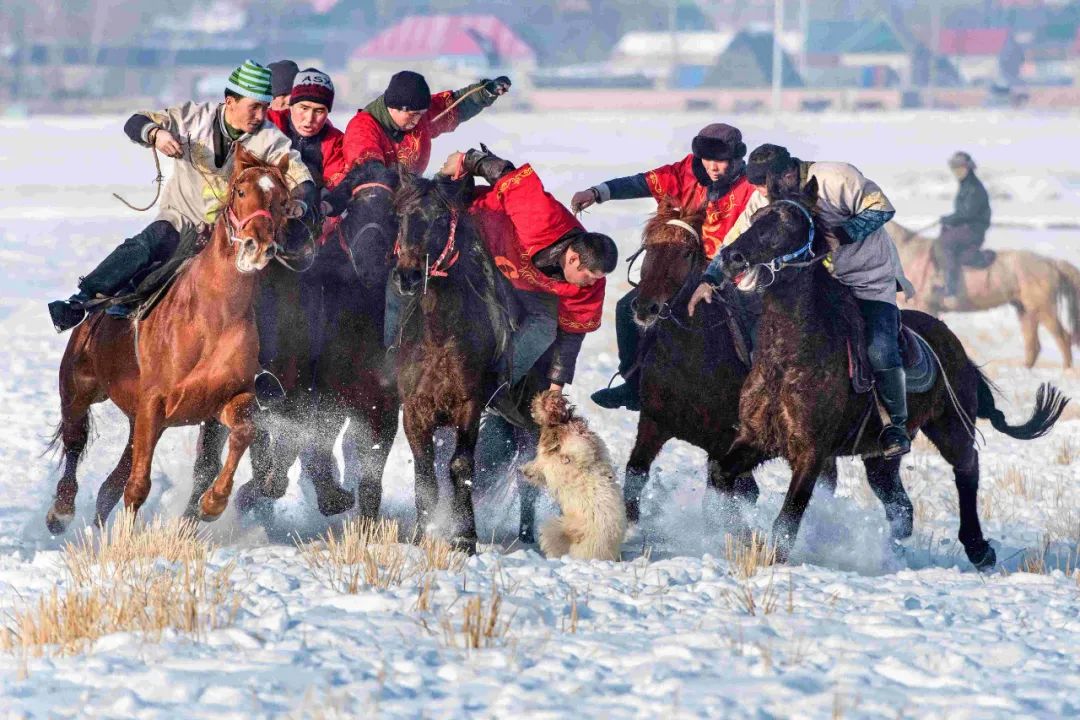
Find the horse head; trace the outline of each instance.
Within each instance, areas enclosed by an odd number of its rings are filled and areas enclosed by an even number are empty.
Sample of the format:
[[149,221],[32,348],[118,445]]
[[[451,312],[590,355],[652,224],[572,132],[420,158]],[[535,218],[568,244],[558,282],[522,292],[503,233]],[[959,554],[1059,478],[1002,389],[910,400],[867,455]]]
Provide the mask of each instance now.
[[378,289],[381,294],[390,269],[389,263],[397,230],[397,218],[395,213],[394,198],[401,176],[395,171],[376,161],[369,161],[361,167],[360,181],[354,188],[348,206],[348,221],[343,225],[345,244],[353,270],[365,286]]
[[704,245],[701,238],[701,230],[704,219],[704,210],[686,211],[676,206],[668,199],[663,199],[655,215],[646,223],[642,236],[642,249],[645,253],[634,311],[635,321],[643,328],[649,328],[659,319],[663,319],[677,303],[681,294],[688,292],[707,261]]
[[280,249],[286,217],[286,206],[290,199],[285,177],[289,166],[289,157],[285,156],[275,163],[264,162],[237,143],[233,170],[227,192],[228,199],[221,213],[226,229],[229,246],[235,253],[235,265],[238,271],[246,274],[263,270]]
[[403,295],[415,295],[433,278],[446,277],[449,270],[457,261],[461,253],[457,240],[459,224],[465,222],[465,209],[459,197],[459,188],[453,183],[414,177],[404,179],[395,197],[399,226],[396,248],[397,260],[391,276],[396,290]]
[[744,292],[761,291],[773,284],[778,273],[788,267],[798,267],[835,249],[828,244],[825,233],[821,232],[815,209],[818,195],[817,178],[811,178],[803,188],[770,186],[770,203],[752,215],[750,227],[733,242],[722,248],[718,254],[725,277],[735,282],[738,288]]

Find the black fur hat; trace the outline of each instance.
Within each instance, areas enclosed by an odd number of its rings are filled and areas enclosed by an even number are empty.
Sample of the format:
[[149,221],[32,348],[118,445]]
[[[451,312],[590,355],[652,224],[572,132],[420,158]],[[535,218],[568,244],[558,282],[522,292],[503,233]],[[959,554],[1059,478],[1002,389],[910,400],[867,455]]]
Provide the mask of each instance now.
[[736,128],[723,123],[714,123],[703,128],[692,141],[692,151],[695,156],[701,159],[720,161],[740,159],[745,156],[747,149],[742,140],[741,132]]

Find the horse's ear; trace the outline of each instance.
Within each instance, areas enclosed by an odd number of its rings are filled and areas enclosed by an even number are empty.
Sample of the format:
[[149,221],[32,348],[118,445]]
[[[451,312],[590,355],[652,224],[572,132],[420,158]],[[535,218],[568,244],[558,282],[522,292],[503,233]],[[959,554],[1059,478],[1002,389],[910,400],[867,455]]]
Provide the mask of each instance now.
[[286,176],[288,172],[290,164],[290,157],[288,153],[281,156],[274,165],[279,169],[283,176]]
[[259,164],[259,160],[238,141],[233,143],[234,161],[233,173],[234,177],[243,171]]
[[811,208],[815,207],[817,203],[819,190],[818,182],[816,177],[811,177],[802,190],[803,199],[806,205]]

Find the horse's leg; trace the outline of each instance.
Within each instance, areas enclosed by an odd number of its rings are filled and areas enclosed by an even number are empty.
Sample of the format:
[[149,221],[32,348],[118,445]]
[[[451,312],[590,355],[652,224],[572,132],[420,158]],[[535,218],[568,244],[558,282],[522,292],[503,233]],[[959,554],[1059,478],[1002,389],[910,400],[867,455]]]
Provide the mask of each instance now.
[[132,462],[131,473],[125,485],[124,496],[125,507],[135,514],[144,503],[149,494],[151,485],[150,478],[154,451],[164,429],[163,424],[162,400],[156,398],[141,403],[135,412],[132,452]]
[[789,462],[792,467],[792,477],[779,514],[773,526],[774,541],[776,545],[776,558],[778,562],[787,562],[795,543],[802,518],[813,492],[814,487],[825,460],[815,450],[812,442],[798,443],[803,447],[800,456]]
[[1017,304],[1016,307],[1019,317],[1022,335],[1025,347],[1025,363],[1028,368],[1033,367],[1040,352],[1041,348],[1038,336],[1038,320],[1037,316],[1034,312],[1027,310],[1022,306]]
[[[327,516],[338,514],[351,508],[355,502],[352,491],[342,487],[333,450],[338,435],[346,421],[346,414],[343,406],[327,393],[319,401],[314,428],[308,435],[309,439],[305,447],[299,449],[302,469],[302,477],[310,481],[315,492],[317,505],[321,514]],[[345,433],[343,442],[344,472],[348,473],[353,462],[350,438],[356,431],[356,422],[354,417]]]
[[123,495],[126,483],[131,474],[134,427],[134,423],[129,420],[129,437],[122,455],[117,465],[104,482],[99,490],[96,503],[96,522],[100,527],[104,527],[109,515]]
[[456,548],[470,554],[475,554],[477,538],[472,492],[475,473],[474,456],[478,437],[481,408],[477,402],[471,402],[457,417],[457,434],[455,448],[449,467],[453,490],[450,541]]
[[626,467],[623,492],[625,508],[628,522],[635,523],[640,520],[640,498],[649,477],[652,464],[665,443],[671,438],[670,433],[664,431],[656,421],[643,412],[640,416],[635,443]]
[[208,419],[200,425],[196,449],[196,457],[193,470],[193,483],[187,506],[183,515],[184,518],[193,520],[199,517],[199,501],[222,468],[221,454],[228,436],[227,429],[214,419]]
[[524,464],[531,461],[535,458],[538,447],[539,433],[535,431],[528,431],[515,428],[512,432],[517,453],[517,485],[519,493],[519,527],[518,538],[520,542],[528,544],[536,544],[536,503],[540,493],[540,489],[532,483],[526,480],[520,470]]
[[818,479],[818,487],[823,488],[832,498],[836,494],[838,479],[838,469],[836,457],[831,457],[825,461],[820,475]]
[[741,511],[743,505],[756,503],[760,492],[751,470],[762,461],[761,453],[748,446],[734,446],[724,455],[710,454],[708,462],[708,480],[703,506],[706,533],[710,536],[717,536],[723,531],[739,536],[748,536],[750,532]]
[[[360,472],[356,482],[359,511],[363,516],[373,518],[377,517],[381,505],[383,474],[398,426],[398,416],[396,400],[388,398],[382,405],[376,404],[367,414],[367,426],[357,452],[357,467]],[[346,460],[346,469],[350,465]]]
[[419,417],[419,413],[407,403],[403,415],[404,430],[414,458],[416,519],[417,527],[420,534],[425,533],[432,529],[438,503],[439,491],[435,470],[435,455],[433,419],[429,413],[426,417]]
[[58,431],[64,454],[64,472],[57,485],[55,500],[46,517],[46,524],[50,533],[54,535],[62,534],[73,519],[75,512],[75,501],[78,489],[77,468],[80,459],[89,441],[90,421],[90,397],[82,397],[83,393],[79,393],[68,401],[62,403],[62,419]]
[[244,392],[231,399],[224,407],[219,415],[220,422],[229,429],[228,451],[223,468],[211,486],[204,494],[200,502],[200,519],[209,522],[217,519],[226,508],[232,489],[234,475],[243,454],[249,447],[254,437],[255,429],[253,417],[257,406],[254,394],[250,392]]
[[1051,307],[1041,313],[1040,317],[1043,324],[1053,336],[1062,356],[1064,368],[1068,369],[1072,367],[1072,338],[1070,333],[1065,329],[1057,315],[1055,306],[1051,305]]
[[981,571],[992,569],[996,563],[996,553],[983,536],[977,510],[977,499],[979,479],[979,461],[973,438],[968,433],[963,424],[951,408],[947,415],[924,426],[923,430],[945,460],[952,465],[958,494],[960,521],[958,537],[970,561]]
[[900,457],[888,459],[875,457],[863,459],[866,471],[868,484],[883,506],[890,526],[891,535],[894,540],[903,540],[911,536],[913,527],[913,505],[901,481],[899,469],[901,461]]

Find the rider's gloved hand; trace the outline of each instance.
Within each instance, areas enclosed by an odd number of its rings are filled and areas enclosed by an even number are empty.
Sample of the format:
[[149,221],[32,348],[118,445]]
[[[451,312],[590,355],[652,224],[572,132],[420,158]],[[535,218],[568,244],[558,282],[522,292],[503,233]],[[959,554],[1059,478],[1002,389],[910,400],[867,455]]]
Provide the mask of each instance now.
[[495,97],[503,95],[509,92],[512,85],[511,80],[506,76],[500,76],[492,80],[484,80],[484,88],[486,92]]
[[834,248],[852,244],[854,240],[842,226],[838,225],[834,226],[827,226],[824,231],[823,234],[827,241],[830,248]]

